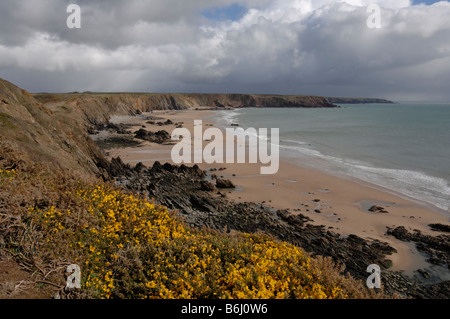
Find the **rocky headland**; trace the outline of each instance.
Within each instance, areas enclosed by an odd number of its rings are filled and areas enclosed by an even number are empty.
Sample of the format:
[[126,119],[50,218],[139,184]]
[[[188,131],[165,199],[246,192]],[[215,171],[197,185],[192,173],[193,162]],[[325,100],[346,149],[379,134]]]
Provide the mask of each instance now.
[[393,104],[394,102],[389,100],[377,98],[359,98],[339,97],[328,97],[327,99],[330,103],[345,104]]

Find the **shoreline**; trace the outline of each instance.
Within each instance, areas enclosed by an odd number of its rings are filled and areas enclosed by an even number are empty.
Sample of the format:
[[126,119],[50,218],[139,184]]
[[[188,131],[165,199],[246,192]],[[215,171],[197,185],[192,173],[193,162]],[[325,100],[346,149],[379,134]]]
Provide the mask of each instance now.
[[[415,198],[411,196],[378,184],[354,176],[348,175],[341,173],[336,173],[319,169],[314,167],[297,162],[294,161],[293,164],[302,168],[319,172],[352,182],[356,183],[364,187],[368,187],[381,192],[387,193],[391,195],[412,203],[417,206],[427,209],[441,215],[449,221],[450,221],[449,212],[437,206],[432,203],[419,199]],[[286,162],[290,162],[286,158],[280,155],[281,161],[286,160]]]
[[[283,147],[280,143],[280,158],[286,162],[291,163],[306,169],[309,169],[335,176],[335,177],[353,181],[367,187],[369,187],[392,194],[436,212],[444,216],[450,221],[450,210],[440,206],[430,198],[420,198],[420,195],[411,193],[409,195],[407,190],[400,190],[395,188],[392,184],[388,185],[366,177],[358,177],[357,175],[339,171],[339,167],[333,168],[329,165],[317,165],[316,160],[327,162],[334,162],[329,160],[325,160],[321,157],[315,158],[301,155],[300,158],[296,157],[291,153],[283,151]],[[422,171],[409,168],[405,168],[405,170],[415,173],[422,173]],[[400,170],[404,170],[400,168],[387,168],[385,169]],[[220,125],[224,126],[224,120],[221,118]],[[433,178],[442,178],[435,175],[429,175]],[[373,168],[383,168],[374,166]],[[363,165],[372,165],[363,163]],[[319,151],[315,150],[313,151],[317,152]]]
[[[323,225],[328,229],[343,236],[354,234],[366,239],[377,239],[393,246],[398,252],[388,257],[393,261],[393,267],[388,269],[404,271],[408,275],[413,275],[414,271],[430,266],[423,254],[419,253],[411,242],[404,242],[386,234],[387,227],[403,226],[410,231],[419,230],[424,234],[436,236],[443,233],[431,231],[428,225],[432,223],[448,224],[448,219],[436,211],[424,206],[421,201],[404,197],[366,181],[357,181],[357,179],[340,177],[307,167],[303,167],[294,161],[281,157],[279,172],[274,175],[259,175],[259,164],[198,164],[202,170],[224,168],[224,170],[213,172],[230,180],[238,187],[233,191],[228,191],[226,195],[231,201],[261,203],[276,209],[289,209],[292,214],[302,214],[311,218],[313,225]],[[140,162],[147,166],[156,161],[172,163],[169,152],[173,146],[145,142],[140,147],[112,149],[107,151],[108,159],[119,156],[124,162],[134,165]],[[203,119],[205,129],[210,124],[215,125],[213,112],[206,110],[184,110],[182,111],[155,111],[147,115],[169,119],[173,122],[184,122],[182,126],[193,130],[193,119]],[[111,119],[112,124],[126,122],[140,124],[131,129],[132,133],[143,124],[148,131],[167,130],[170,134],[176,125],[161,126],[149,125],[142,122],[137,123],[137,117],[120,117]],[[389,213],[370,213],[367,208],[374,205],[383,206]]]

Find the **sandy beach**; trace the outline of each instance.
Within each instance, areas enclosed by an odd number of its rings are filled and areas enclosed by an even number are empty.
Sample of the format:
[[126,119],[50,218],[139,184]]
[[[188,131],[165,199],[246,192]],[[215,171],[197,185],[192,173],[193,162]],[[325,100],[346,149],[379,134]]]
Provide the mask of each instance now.
[[[422,254],[417,251],[413,243],[404,242],[386,234],[387,227],[403,226],[410,231],[418,229],[423,233],[435,236],[441,234],[430,229],[429,224],[436,223],[448,224],[448,219],[433,208],[413,199],[406,198],[362,181],[338,177],[305,167],[282,158],[278,172],[273,175],[260,175],[261,164],[198,164],[203,169],[224,168],[214,172],[217,176],[229,179],[238,187],[233,191],[229,191],[227,195],[231,200],[257,202],[276,209],[289,209],[293,215],[300,213],[309,217],[313,220],[312,224],[321,225],[343,236],[354,234],[366,239],[377,239],[388,243],[399,252],[389,257],[393,263],[392,270],[403,270],[409,275],[415,270],[429,266]],[[111,119],[112,123],[134,124],[128,129],[133,132],[141,128],[150,131],[164,130],[170,133],[175,129],[177,123],[192,131],[194,127],[194,120],[203,120],[203,129],[214,126],[214,112],[207,110],[186,110],[182,111],[156,111],[144,114],[139,117],[116,117]],[[134,165],[140,162],[150,167],[155,161],[172,162],[170,153],[174,145],[163,145],[144,141],[141,146],[106,150],[108,158],[119,157],[126,163]],[[146,116],[157,117],[156,122],[170,119],[174,124],[160,126],[147,123]],[[369,212],[369,208],[375,205],[382,206],[388,213]]]

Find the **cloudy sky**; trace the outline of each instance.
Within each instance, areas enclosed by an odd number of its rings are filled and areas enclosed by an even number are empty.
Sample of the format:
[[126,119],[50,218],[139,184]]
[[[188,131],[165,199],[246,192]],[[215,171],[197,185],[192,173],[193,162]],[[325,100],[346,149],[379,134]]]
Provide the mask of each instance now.
[[[252,93],[307,94],[330,96],[378,97],[399,101],[408,100],[450,101],[450,2],[444,1],[374,0],[87,0],[2,0],[0,4],[0,77],[10,81],[31,92],[103,91]],[[73,2],[81,7],[81,29],[67,28],[67,6]],[[367,9],[372,3],[380,6],[381,28],[369,28],[367,22],[373,13]]]

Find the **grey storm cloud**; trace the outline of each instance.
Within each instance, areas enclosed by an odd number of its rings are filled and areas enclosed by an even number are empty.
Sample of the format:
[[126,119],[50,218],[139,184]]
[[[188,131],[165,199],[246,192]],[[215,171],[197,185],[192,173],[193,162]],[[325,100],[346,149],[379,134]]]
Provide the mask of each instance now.
[[[450,82],[450,31],[450,2],[444,1],[431,5],[412,5],[410,1],[368,0],[270,0],[264,1],[246,0],[193,1],[157,0],[148,1],[136,0],[70,0],[18,0],[0,2],[0,76],[31,91],[83,91],[220,92],[299,94],[382,97],[400,100],[450,100],[447,87]],[[227,7],[236,3],[248,10],[234,21],[209,19],[202,14],[206,9]],[[82,29],[70,29],[66,27],[67,7],[70,3],[77,3],[82,9]],[[374,3],[381,7],[381,29],[368,29],[366,22],[371,13],[367,12],[367,6]]]

